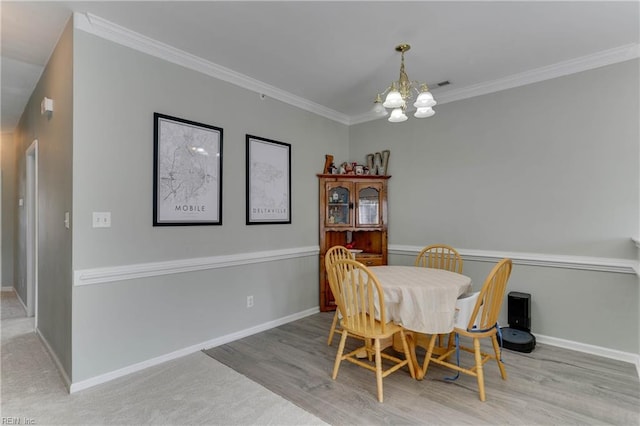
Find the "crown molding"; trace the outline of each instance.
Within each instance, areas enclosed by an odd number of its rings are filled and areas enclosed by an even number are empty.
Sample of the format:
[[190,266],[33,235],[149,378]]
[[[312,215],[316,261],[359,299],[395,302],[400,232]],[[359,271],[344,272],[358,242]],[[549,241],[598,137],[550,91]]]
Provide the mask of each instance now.
[[[640,58],[640,44],[632,43],[593,54],[565,61],[497,79],[468,86],[441,92],[437,96],[438,105],[492,93],[568,75],[601,67],[634,59]],[[368,112],[361,115],[352,117],[351,124],[357,124],[384,118]]]
[[546,66],[494,80],[444,92],[438,96],[438,103],[441,104],[491,93],[551,79],[634,59],[640,57],[640,44],[632,43],[615,48]]
[[[351,117],[237,72],[135,32],[92,14],[75,12],[74,17],[75,28],[116,43],[179,65],[283,102],[346,125],[358,124],[382,118],[370,112]],[[443,104],[525,85],[633,59],[640,57],[640,44],[633,43],[604,51],[497,79],[443,92],[438,95],[438,105]]]
[[351,124],[348,116],[245,75],[201,58],[123,27],[99,17],[90,13],[76,13],[74,15],[74,24],[75,28],[113,42],[204,74],[269,97],[346,125]]
[[[515,252],[490,251],[485,250],[457,249],[464,261],[496,262],[504,258],[510,258],[516,264],[544,267],[550,267],[581,270],[631,274],[635,275],[638,270],[638,261],[630,259],[602,258],[583,256],[556,255],[550,254]],[[394,254],[416,256],[424,246],[389,245],[389,253]]]

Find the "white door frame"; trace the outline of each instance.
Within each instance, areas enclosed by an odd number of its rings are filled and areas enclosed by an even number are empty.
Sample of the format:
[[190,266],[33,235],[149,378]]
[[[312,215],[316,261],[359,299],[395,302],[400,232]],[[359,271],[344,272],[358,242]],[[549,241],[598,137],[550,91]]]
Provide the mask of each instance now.
[[[2,219],[2,176],[3,172],[1,166],[1,147],[0,150],[0,286],[2,290],[5,290],[4,284],[4,280],[2,278],[2,259],[4,259],[2,256],[2,225],[1,227]],[[12,286],[13,289],[13,283]]]
[[26,151],[26,249],[26,257],[27,269],[26,273],[27,285],[27,316],[35,316],[35,326],[37,330],[37,321],[38,317],[37,313],[38,287],[38,141],[36,138]]

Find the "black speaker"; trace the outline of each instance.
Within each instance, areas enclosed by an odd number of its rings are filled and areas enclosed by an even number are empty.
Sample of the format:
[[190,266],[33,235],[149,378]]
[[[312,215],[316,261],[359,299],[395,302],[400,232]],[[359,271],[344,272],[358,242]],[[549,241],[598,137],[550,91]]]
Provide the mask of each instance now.
[[531,327],[531,295],[527,293],[515,292],[510,292],[508,295],[508,319],[509,327],[515,329],[529,331]]

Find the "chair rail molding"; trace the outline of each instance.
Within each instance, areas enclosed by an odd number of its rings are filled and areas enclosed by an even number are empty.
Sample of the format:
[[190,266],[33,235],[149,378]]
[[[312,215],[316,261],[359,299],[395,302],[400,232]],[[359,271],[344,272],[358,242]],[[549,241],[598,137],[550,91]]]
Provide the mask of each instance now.
[[74,286],[90,285],[132,279],[189,272],[243,265],[276,261],[319,255],[319,246],[310,246],[294,248],[234,254],[199,258],[183,259],[108,267],[78,270],[74,270]]
[[[457,249],[465,261],[496,262],[503,258],[511,258],[514,264],[547,267],[607,272],[630,274],[636,275],[640,269],[637,260],[629,259],[603,258],[583,256],[576,256],[518,252],[509,252],[467,249]],[[389,245],[389,254],[406,255],[417,255],[423,247],[419,246],[399,245]]]

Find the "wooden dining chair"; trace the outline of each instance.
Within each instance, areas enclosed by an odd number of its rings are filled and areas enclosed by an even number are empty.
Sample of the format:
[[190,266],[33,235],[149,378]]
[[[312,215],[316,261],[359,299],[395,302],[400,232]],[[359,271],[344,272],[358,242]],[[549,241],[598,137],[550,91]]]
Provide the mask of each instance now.
[[[480,401],[485,401],[485,395],[483,365],[490,359],[496,359],[503,380],[508,379],[501,357],[501,350],[498,343],[497,334],[499,330],[498,318],[505,295],[507,285],[512,269],[512,261],[506,258],[497,263],[487,277],[480,291],[473,310],[466,324],[466,328],[453,328],[456,335],[455,345],[450,345],[446,352],[436,357],[432,357],[434,347],[437,335],[431,337],[424,360],[422,371],[425,375],[430,362],[439,364],[465,374],[477,377]],[[475,366],[468,368],[460,367],[459,362],[460,350],[473,353],[475,358]],[[490,338],[494,349],[494,354],[485,353],[481,351],[480,342],[484,338]],[[459,345],[459,336],[473,339],[473,348]],[[456,353],[456,363],[452,363],[451,358]]]
[[[415,260],[415,266],[446,270],[461,274],[463,270],[463,262],[462,258],[456,249],[446,244],[433,244],[423,248],[417,256]],[[441,334],[438,338],[438,345],[443,348],[446,334]],[[416,341],[418,346],[424,346],[424,336],[417,336]],[[452,344],[453,335],[449,335],[448,341],[449,345]]]
[[[332,278],[332,274],[330,274],[330,270],[332,269],[335,262],[340,259],[355,259],[352,253],[345,246],[337,245],[328,249],[325,255],[325,270],[329,280],[329,282]],[[327,344],[331,345],[338,325],[339,315],[339,308],[336,308],[329,333]]]
[[[342,316],[341,320],[342,334],[334,365],[332,378],[336,379],[341,362],[345,360],[375,372],[376,376],[378,401],[383,402],[383,378],[405,366],[408,366],[411,377],[415,379],[415,372],[412,364],[407,357],[401,359],[381,351],[381,340],[391,338],[398,333],[400,337],[405,355],[410,353],[403,327],[386,320],[386,315],[383,290],[378,280],[372,271],[358,261],[346,259],[341,259],[336,261],[331,272],[334,276],[330,283]],[[347,337],[351,335],[359,337],[365,341],[365,345],[344,354]],[[359,359],[357,355],[365,350],[369,355],[370,360],[372,355],[375,363],[368,362],[364,359]],[[382,359],[393,363],[389,367],[383,369]]]
[[420,267],[426,267],[451,271],[451,272],[462,273],[463,267],[463,261],[456,249],[448,245],[442,244],[434,244],[423,248],[416,258],[415,262],[415,266]]

